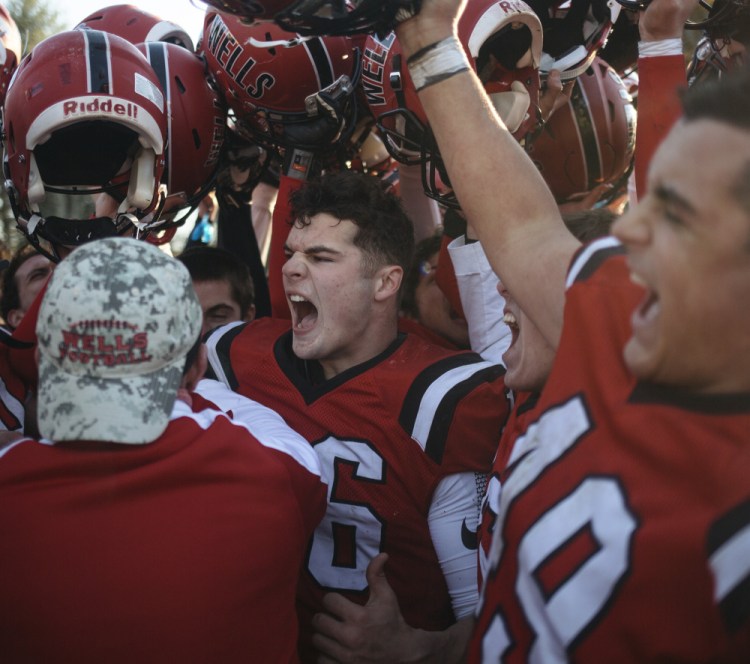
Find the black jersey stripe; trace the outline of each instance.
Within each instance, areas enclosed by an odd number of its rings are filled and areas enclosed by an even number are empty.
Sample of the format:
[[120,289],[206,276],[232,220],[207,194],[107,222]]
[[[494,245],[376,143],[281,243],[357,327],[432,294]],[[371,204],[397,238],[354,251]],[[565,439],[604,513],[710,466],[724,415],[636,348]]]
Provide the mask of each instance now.
[[421,372],[414,381],[405,397],[399,417],[401,427],[424,448],[429,457],[437,463],[441,463],[450,426],[457,408],[463,398],[483,382],[491,382],[504,374],[505,370],[501,365],[486,362],[474,353],[462,353],[437,362]]
[[[425,446],[425,454],[439,465],[443,458],[449,430],[457,408],[463,398],[484,382],[492,382],[504,374],[506,370],[500,365],[493,365],[476,373],[468,379],[459,383],[447,393],[441,402],[435,414]],[[497,436],[499,441],[501,432],[498,428]],[[502,407],[498,403],[498,408]]]
[[587,280],[599,267],[605,261],[615,255],[621,255],[625,253],[625,249],[614,237],[604,237],[583,246],[574,254],[566,281],[566,288],[570,287],[573,283]]
[[107,33],[96,30],[82,30],[86,46],[87,86],[87,92],[113,94],[111,79],[109,43]]
[[2,379],[0,379],[5,395],[5,399],[0,399],[0,420],[4,426],[9,431],[21,430],[23,423],[19,418],[24,413],[24,407],[23,403],[14,397],[6,388]]
[[735,633],[750,620],[750,500],[746,500],[735,507],[713,523],[707,535],[706,546],[715,580],[715,596],[723,621],[730,632]]
[[231,358],[231,346],[235,339],[244,329],[247,323],[235,323],[217,329],[208,333],[204,341],[207,348],[208,365],[205,377],[214,379],[224,383],[231,389],[236,391],[240,384],[232,367]]
[[325,89],[334,83],[335,78],[331,61],[328,52],[322,39],[318,37],[304,41],[304,46],[308,53],[314,68],[316,74],[319,90]]

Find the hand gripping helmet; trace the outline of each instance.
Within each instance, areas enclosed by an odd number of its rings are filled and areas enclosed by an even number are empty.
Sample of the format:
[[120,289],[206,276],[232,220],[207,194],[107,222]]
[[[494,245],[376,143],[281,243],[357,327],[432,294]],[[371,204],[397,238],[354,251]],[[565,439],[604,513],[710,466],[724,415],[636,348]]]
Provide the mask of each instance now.
[[599,50],[605,43],[620,12],[621,6],[614,0],[526,0],[540,18],[544,32],[544,53],[540,67],[543,77],[552,69],[560,70],[563,81],[575,78],[588,68]]
[[245,24],[239,17],[210,11],[206,17],[201,46],[209,68],[234,115],[237,129],[251,140],[267,148],[297,148],[315,151],[325,150],[348,138],[356,123],[356,98],[354,93],[360,70],[359,52],[349,37],[301,37],[287,32],[272,23]]
[[578,197],[605,183],[614,184],[613,196],[619,185],[624,185],[630,172],[634,154],[636,115],[631,96],[617,73],[598,56],[589,68],[575,80],[569,103],[555,111],[543,129],[526,149],[538,167],[558,202],[563,203]]
[[[538,16],[521,0],[477,0],[468,5],[458,25],[459,36],[493,104],[516,139],[521,141],[539,124],[539,64],[542,52],[542,30]],[[425,193],[447,206],[458,207],[455,197],[444,189],[448,179],[422,107],[407,68],[406,62],[395,34],[391,33],[383,38],[373,35],[368,35],[364,48],[361,83],[363,95],[393,158],[404,164],[422,164]]]
[[75,28],[80,29],[86,29],[99,30],[117,35],[134,44],[152,41],[161,41],[175,44],[194,52],[193,41],[184,29],[175,23],[168,21],[128,4],[119,4],[105,7],[94,12],[82,20]]
[[164,229],[181,224],[190,212],[205,196],[213,185],[224,140],[227,116],[225,104],[213,81],[207,74],[204,60],[195,54],[172,43],[148,42],[136,46],[146,57],[160,82],[166,101],[168,132],[166,155],[166,166],[161,180],[167,190],[164,211],[148,230]]
[[8,86],[22,56],[22,42],[20,33],[16,24],[5,6],[0,3],[0,107],[4,101]]
[[398,21],[403,20],[419,11],[421,0],[206,0],[206,4],[210,5],[223,12],[234,14],[247,20],[275,20],[278,25],[288,31],[304,35],[344,35],[363,34],[372,32],[384,35],[393,29]]
[[[3,131],[5,185],[19,228],[40,251],[54,260],[58,259],[56,246],[75,246],[95,238],[125,233],[156,209],[160,201],[159,184],[163,170],[167,127],[164,101],[159,82],[148,62],[135,46],[117,36],[94,30],[73,30],[55,35],[38,44],[19,66],[5,99]],[[115,216],[90,218],[88,209],[82,215],[81,204],[91,203],[91,194],[108,193],[120,203]],[[79,209],[70,209],[75,199]]]

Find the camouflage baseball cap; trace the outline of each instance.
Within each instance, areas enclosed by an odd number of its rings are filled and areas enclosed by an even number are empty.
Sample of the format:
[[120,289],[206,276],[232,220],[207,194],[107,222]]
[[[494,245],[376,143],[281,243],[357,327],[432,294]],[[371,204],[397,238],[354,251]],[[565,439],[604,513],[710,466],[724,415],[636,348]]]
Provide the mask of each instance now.
[[138,444],[154,441],[166,428],[181,380],[187,353],[197,341],[201,328],[202,313],[186,267],[147,242],[118,237],[91,241],[77,248],[58,265],[43,297],[37,322],[39,357],[38,422],[41,435],[54,441],[91,440]]

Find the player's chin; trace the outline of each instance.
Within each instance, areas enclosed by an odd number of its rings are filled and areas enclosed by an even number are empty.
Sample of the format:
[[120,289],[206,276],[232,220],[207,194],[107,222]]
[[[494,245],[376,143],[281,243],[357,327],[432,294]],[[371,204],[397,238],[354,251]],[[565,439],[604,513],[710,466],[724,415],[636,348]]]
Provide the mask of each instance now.
[[296,357],[303,360],[313,360],[317,359],[317,345],[309,331],[298,333],[295,329],[293,332],[292,345],[292,349]]
[[656,383],[658,362],[656,355],[656,349],[651,345],[646,345],[643,340],[636,336],[631,336],[631,338],[627,341],[623,351],[623,356],[626,366],[635,377],[641,381],[652,381]]

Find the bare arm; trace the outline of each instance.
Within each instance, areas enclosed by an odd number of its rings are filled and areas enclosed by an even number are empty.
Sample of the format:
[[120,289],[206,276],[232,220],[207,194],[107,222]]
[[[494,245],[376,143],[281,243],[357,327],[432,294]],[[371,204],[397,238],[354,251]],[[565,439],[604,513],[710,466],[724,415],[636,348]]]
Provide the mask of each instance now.
[[[537,169],[499,119],[473,72],[463,72],[423,89],[419,96],[436,137],[452,183],[467,217],[474,227],[493,268],[526,312],[534,321],[551,344],[557,344],[561,332],[565,276],[570,259],[579,243],[567,230],[562,222],[555,200]],[[419,14],[397,27],[398,38],[408,57],[428,45],[455,34],[455,24],[463,0],[425,0]]]

